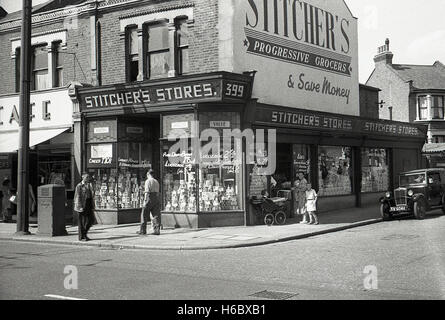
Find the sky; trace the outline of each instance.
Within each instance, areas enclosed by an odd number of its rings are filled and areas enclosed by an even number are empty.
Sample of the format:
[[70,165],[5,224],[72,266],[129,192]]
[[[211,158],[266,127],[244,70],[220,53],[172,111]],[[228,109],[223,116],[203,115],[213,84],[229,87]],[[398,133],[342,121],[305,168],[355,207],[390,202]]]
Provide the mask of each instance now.
[[[390,48],[394,55],[394,64],[427,64],[431,65],[438,60],[445,64],[445,0],[345,0],[354,15],[358,18],[359,46],[359,62],[360,82],[365,83],[374,68],[373,58],[377,52],[377,48],[384,44],[386,38],[390,38]],[[20,10],[22,0],[0,0],[0,5],[9,12]],[[48,0],[33,0],[34,6]]]

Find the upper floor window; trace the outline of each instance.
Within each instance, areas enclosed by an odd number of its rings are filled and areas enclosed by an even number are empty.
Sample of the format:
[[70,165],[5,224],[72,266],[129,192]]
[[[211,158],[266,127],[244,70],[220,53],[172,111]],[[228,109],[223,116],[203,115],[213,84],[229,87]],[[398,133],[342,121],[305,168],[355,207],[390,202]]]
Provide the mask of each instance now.
[[126,35],[127,51],[128,55],[127,62],[127,78],[129,82],[137,81],[138,76],[139,72],[139,60],[138,31],[138,27],[132,27],[127,29]]
[[431,103],[431,107],[432,113],[431,111],[432,119],[444,119],[444,96],[432,96]]
[[181,75],[189,72],[189,43],[187,18],[180,18],[175,21],[176,29],[175,37],[176,55],[176,68],[178,75]]
[[168,27],[166,23],[147,24],[146,31],[146,39],[147,47],[146,54],[147,78],[154,78],[167,77],[170,69],[169,61],[170,55]]
[[428,97],[426,96],[420,96],[418,97],[419,115],[419,119],[422,120],[428,120]]
[[54,64],[55,68],[54,75],[54,82],[53,86],[56,87],[61,87],[64,85],[63,72],[63,62],[61,50],[62,50],[62,46],[61,42],[57,42],[53,44]]
[[20,92],[20,74],[21,74],[20,70],[21,56],[20,52],[21,52],[20,48],[18,48],[16,49],[15,62],[15,66],[16,74],[15,72],[16,78],[16,84],[15,82],[16,87],[16,91],[17,93]]
[[32,90],[41,90],[49,88],[48,60],[48,54],[47,50],[46,45],[42,46],[37,46],[33,48],[32,65],[32,81],[31,86]]
[[445,136],[434,136],[433,139],[433,143],[445,143]]

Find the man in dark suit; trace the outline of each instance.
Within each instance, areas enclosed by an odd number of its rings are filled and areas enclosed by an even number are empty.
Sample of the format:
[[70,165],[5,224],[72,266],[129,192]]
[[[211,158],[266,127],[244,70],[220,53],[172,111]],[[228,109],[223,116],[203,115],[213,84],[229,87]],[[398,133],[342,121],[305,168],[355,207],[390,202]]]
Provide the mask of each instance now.
[[94,195],[93,188],[91,184],[91,176],[87,173],[82,174],[82,181],[77,185],[75,189],[74,202],[74,210],[78,213],[79,241],[88,241],[92,240],[86,235],[94,222]]

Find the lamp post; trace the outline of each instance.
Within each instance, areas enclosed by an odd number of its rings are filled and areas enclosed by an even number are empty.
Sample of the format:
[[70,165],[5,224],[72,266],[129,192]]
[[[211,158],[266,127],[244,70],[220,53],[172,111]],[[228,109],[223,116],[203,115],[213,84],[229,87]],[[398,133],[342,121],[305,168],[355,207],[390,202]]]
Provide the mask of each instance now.
[[17,193],[18,197],[17,208],[17,235],[29,235],[29,175],[29,134],[30,102],[31,68],[31,26],[32,0],[22,0],[22,18],[20,68],[21,72],[20,92],[19,113],[19,139],[18,162],[18,180]]

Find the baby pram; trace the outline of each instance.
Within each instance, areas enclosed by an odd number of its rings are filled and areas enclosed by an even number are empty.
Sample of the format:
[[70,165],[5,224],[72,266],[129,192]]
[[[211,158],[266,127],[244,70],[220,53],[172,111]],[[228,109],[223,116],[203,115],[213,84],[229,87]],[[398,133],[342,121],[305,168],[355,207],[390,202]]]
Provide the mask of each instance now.
[[[284,225],[287,219],[288,203],[289,199],[285,197],[269,198],[259,197],[255,197],[251,199],[251,203],[254,208],[256,212],[257,220],[264,222],[265,225],[271,226],[275,224],[278,225]],[[278,194],[279,196],[281,192],[279,190]]]

